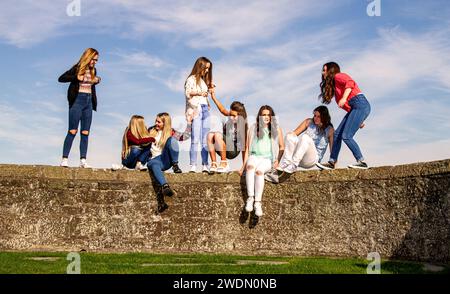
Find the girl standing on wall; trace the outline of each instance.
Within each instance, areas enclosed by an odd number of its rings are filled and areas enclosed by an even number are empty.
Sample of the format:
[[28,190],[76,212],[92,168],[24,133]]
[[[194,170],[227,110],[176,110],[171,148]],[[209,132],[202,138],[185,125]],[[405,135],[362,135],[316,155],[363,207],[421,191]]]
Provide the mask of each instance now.
[[[221,132],[210,132],[207,139],[211,160],[211,164],[210,173],[217,172],[221,173],[228,172],[230,168],[227,160],[236,158],[242,150],[242,159],[244,162],[245,154],[245,144],[247,129],[247,115],[245,107],[243,103],[236,101],[232,102],[228,111],[215,96],[215,89],[214,87],[210,89],[211,97],[216,105],[220,112],[228,118],[226,122],[223,125]],[[219,166],[216,161],[216,152],[220,155],[221,161]]]
[[329,161],[325,164],[317,163],[317,166],[322,169],[334,169],[336,165],[341,147],[342,140],[348,146],[357,162],[347,167],[352,168],[367,169],[368,167],[357,143],[353,138],[356,133],[359,129],[364,127],[364,122],[370,113],[371,107],[365,96],[361,91],[355,81],[348,74],[341,73],[339,65],[334,62],[330,62],[323,65],[322,74],[322,81],[320,85],[321,93],[319,96],[322,100],[322,103],[329,104],[334,96],[338,106],[347,112],[334,134],[334,139]]
[[248,212],[255,210],[255,215],[259,217],[263,215],[261,202],[264,188],[264,174],[273,168],[276,169],[284,151],[284,143],[282,131],[276,120],[274,111],[270,106],[265,105],[260,108],[257,116],[256,123],[248,130],[246,143],[246,149],[244,163],[239,173],[241,176],[246,168],[246,182],[248,198],[244,209]]
[[93,110],[97,111],[96,85],[102,80],[97,75],[95,66],[98,61],[99,55],[98,51],[92,48],[87,48],[76,65],[59,77],[58,81],[64,83],[70,82],[67,95],[69,106],[69,121],[68,132],[64,142],[62,160],[60,166],[64,167],[68,167],[68,158],[74,138],[78,131],[78,127],[81,121],[80,159],[80,167],[85,168],[90,168],[86,161],[88,143],[88,139],[92,118]]
[[201,145],[201,152],[203,172],[208,172],[208,159],[207,136],[210,129],[210,106],[208,98],[208,88],[212,88],[212,64],[210,60],[205,57],[199,57],[196,61],[190,74],[185,83],[186,113],[186,117],[193,117],[192,127],[190,154],[190,163],[191,167],[190,172],[196,172],[197,166],[197,155],[199,145]]

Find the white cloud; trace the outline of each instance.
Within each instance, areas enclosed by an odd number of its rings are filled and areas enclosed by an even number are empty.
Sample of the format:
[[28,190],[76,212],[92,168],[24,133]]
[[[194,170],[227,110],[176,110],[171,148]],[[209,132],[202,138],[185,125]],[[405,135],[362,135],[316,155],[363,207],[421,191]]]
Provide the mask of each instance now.
[[[118,61],[115,65],[120,67],[120,70],[125,71],[137,71],[142,70],[144,71],[156,68],[160,68],[169,64],[158,57],[153,56],[148,53],[144,51],[125,52],[121,51],[117,51],[110,53],[114,56],[118,57]],[[106,65],[111,65],[110,63]]]
[[134,37],[151,34],[153,32],[166,32],[185,40],[192,48],[216,48],[229,49],[246,44],[250,44],[260,40],[264,40],[272,36],[288,25],[290,21],[302,17],[311,17],[332,9],[335,5],[330,1],[321,2],[305,0],[301,1],[288,0],[274,1],[267,0],[251,1],[214,1],[207,4],[203,1],[176,1],[154,2],[150,3],[146,1],[120,1],[113,1],[122,5],[123,9],[135,15],[130,22],[131,30],[130,34]]
[[370,157],[368,157],[369,163],[373,162],[375,166],[389,165],[395,165],[419,162],[424,162],[437,160],[450,159],[450,150],[448,147],[450,143],[450,139],[444,139],[431,142],[425,142],[413,143],[408,146],[403,146],[380,152],[370,152]]
[[66,1],[35,1],[29,0],[17,1],[7,0],[1,2],[0,17],[0,38],[5,39],[7,43],[12,44],[18,47],[28,47],[44,40],[58,36],[62,34],[62,28],[67,25],[73,22],[73,19],[69,18],[66,13]]
[[[446,118],[449,108],[447,98],[450,91],[450,42],[448,27],[440,30],[424,28],[421,33],[410,34],[398,27],[394,29],[380,29],[376,38],[355,40],[346,24],[320,29],[299,27],[290,33],[289,25],[303,19],[317,19],[318,15],[332,13],[337,4],[317,1],[216,1],[212,3],[201,1],[166,1],[82,0],[82,17],[69,18],[65,13],[67,1],[56,3],[52,1],[5,1],[0,12],[0,39],[19,47],[29,46],[58,36],[83,32],[98,33],[113,36],[110,40],[117,41],[118,36],[131,39],[127,47],[142,46],[136,39],[154,38],[160,47],[191,46],[195,54],[201,50],[214,56],[214,77],[219,98],[227,107],[233,98],[244,102],[251,117],[262,103],[272,105],[279,116],[285,132],[292,130],[303,119],[310,116],[313,108],[319,104],[318,98],[321,65],[325,62],[337,57],[344,71],[353,75],[372,104],[372,111],[365,129],[357,134],[357,140],[371,165],[401,163],[448,158],[449,124]],[[125,48],[102,53],[101,74],[103,80],[99,88],[99,112],[95,113],[89,149],[89,161],[93,166],[109,167],[111,163],[119,161],[121,135],[132,113],[143,114],[150,125],[158,111],[168,111],[173,115],[175,128],[182,128],[184,117],[183,85],[194,61],[187,67],[180,66],[165,55],[160,56],[148,49],[135,49]],[[25,84],[17,88],[17,100],[30,107],[22,107],[12,102],[0,104],[0,138],[5,152],[2,161],[14,152],[25,157],[16,157],[32,163],[43,162],[52,163],[59,159],[66,130],[67,116],[65,93],[66,86],[60,88],[59,102],[53,104],[44,99],[32,101],[32,91],[52,90],[60,64],[71,64],[56,54],[52,58],[31,67],[39,71],[39,81],[33,81],[33,89],[27,89]],[[344,113],[333,102],[329,107],[336,127]],[[344,144],[339,164],[353,163],[353,157]],[[189,142],[183,142],[181,162],[187,165]],[[71,158],[77,158],[77,138],[73,146]],[[34,154],[47,154],[44,159]],[[433,97],[426,94],[433,89]],[[419,92],[424,94],[422,101]]]
[[[334,50],[347,35],[346,26],[337,26],[332,28],[319,31],[306,32],[293,36],[294,40],[290,39],[282,43],[266,46],[260,46],[253,50],[247,50],[237,53],[232,52],[224,55],[221,59],[213,60],[214,66],[214,82],[217,87],[217,93],[219,97],[245,99],[249,102],[259,103],[261,101],[269,102],[275,100],[280,104],[287,104],[309,101],[313,104],[317,103],[318,87],[320,80],[320,71],[329,50]],[[171,76],[165,84],[173,91],[182,92],[184,82],[191,68],[181,70]],[[321,40],[329,40],[330,44],[326,48],[321,45]]]
[[108,32],[135,39],[141,39],[156,34],[169,34],[165,38],[181,40],[193,48],[216,48],[229,49],[267,39],[275,35],[292,21],[299,18],[310,18],[332,10],[337,4],[330,1],[295,0],[221,1],[207,2],[196,0],[187,2],[183,1],[141,1],[103,0],[81,1],[81,17],[69,17],[66,13],[66,7],[71,2],[56,2],[48,0],[36,1],[27,0],[22,2],[8,1],[2,4],[2,9],[0,13],[0,36],[9,43],[21,47],[30,46],[52,37],[67,33],[68,27],[73,32],[99,32],[104,33]]
[[64,124],[62,118],[56,115],[50,115],[40,104],[28,104],[27,107],[31,107],[33,110],[31,114],[8,103],[0,103],[0,111],[2,114],[0,117],[0,140],[9,144],[1,144],[9,147],[1,153],[23,152],[29,158],[32,153],[46,152],[57,144],[61,144],[63,139],[58,135],[58,131],[64,132],[58,127]]
[[[331,53],[334,53],[337,47],[342,46],[342,42],[348,40],[351,30],[347,25],[339,24],[325,29],[321,29],[310,31],[306,30],[298,31],[295,35],[289,36],[289,39],[283,43],[278,43],[269,47],[258,48],[256,51],[258,58],[265,58],[276,63],[282,63],[283,66],[294,63],[300,63],[317,61],[318,58],[323,59]],[[247,57],[252,60],[252,55]]]
[[370,44],[353,58],[349,58],[348,63],[345,67],[347,71],[355,74],[360,84],[364,86],[365,91],[370,92],[371,99],[378,99],[391,93],[414,88],[423,88],[425,85],[425,80],[427,85],[438,85],[450,89],[450,50],[449,33],[448,29],[443,31],[431,31],[418,35],[412,35],[404,32],[397,28],[390,30],[379,30],[379,38],[370,42]]

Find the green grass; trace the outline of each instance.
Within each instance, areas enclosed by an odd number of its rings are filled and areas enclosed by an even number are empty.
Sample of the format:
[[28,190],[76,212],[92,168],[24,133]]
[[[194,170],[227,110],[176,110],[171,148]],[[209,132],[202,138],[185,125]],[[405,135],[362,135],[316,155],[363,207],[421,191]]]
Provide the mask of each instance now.
[[[81,273],[88,274],[185,274],[300,274],[304,273],[315,274],[365,274],[368,263],[366,259],[349,259],[317,257],[313,258],[291,257],[243,256],[195,254],[152,254],[138,253],[110,254],[80,253],[81,259]],[[69,263],[66,259],[67,253],[31,252],[27,253],[9,252],[0,252],[0,273],[38,274],[64,274]],[[422,263],[383,260],[381,266],[381,273],[385,274],[408,273],[428,273],[423,267]],[[283,264],[248,264],[257,261],[265,261],[278,262]],[[37,260],[29,259],[38,257],[56,257],[56,260]],[[441,273],[450,274],[450,268],[447,264]]]

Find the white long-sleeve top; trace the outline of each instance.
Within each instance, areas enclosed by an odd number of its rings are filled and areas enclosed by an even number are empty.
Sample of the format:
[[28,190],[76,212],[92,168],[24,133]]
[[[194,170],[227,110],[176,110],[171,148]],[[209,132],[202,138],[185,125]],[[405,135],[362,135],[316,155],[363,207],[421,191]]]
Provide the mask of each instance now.
[[208,103],[207,97],[199,96],[193,96],[191,97],[190,93],[200,93],[208,91],[208,87],[202,78],[198,85],[194,75],[190,75],[185,83],[185,87],[186,109],[186,115],[194,114],[194,118],[198,116],[198,110],[201,104],[207,105]]

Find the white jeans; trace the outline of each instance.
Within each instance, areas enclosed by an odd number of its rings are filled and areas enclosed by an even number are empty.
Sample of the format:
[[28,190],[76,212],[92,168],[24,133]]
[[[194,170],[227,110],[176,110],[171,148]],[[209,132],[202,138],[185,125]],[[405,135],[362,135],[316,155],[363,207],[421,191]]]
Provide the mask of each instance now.
[[264,174],[271,170],[272,164],[270,159],[256,156],[251,154],[247,161],[246,180],[247,189],[247,193],[249,197],[255,197],[255,201],[261,201],[264,187]]
[[310,168],[314,166],[318,161],[318,154],[313,140],[309,135],[305,134],[299,137],[292,133],[288,133],[286,136],[284,153],[281,162],[285,162],[289,164],[294,164],[295,166],[299,166],[303,168]]

